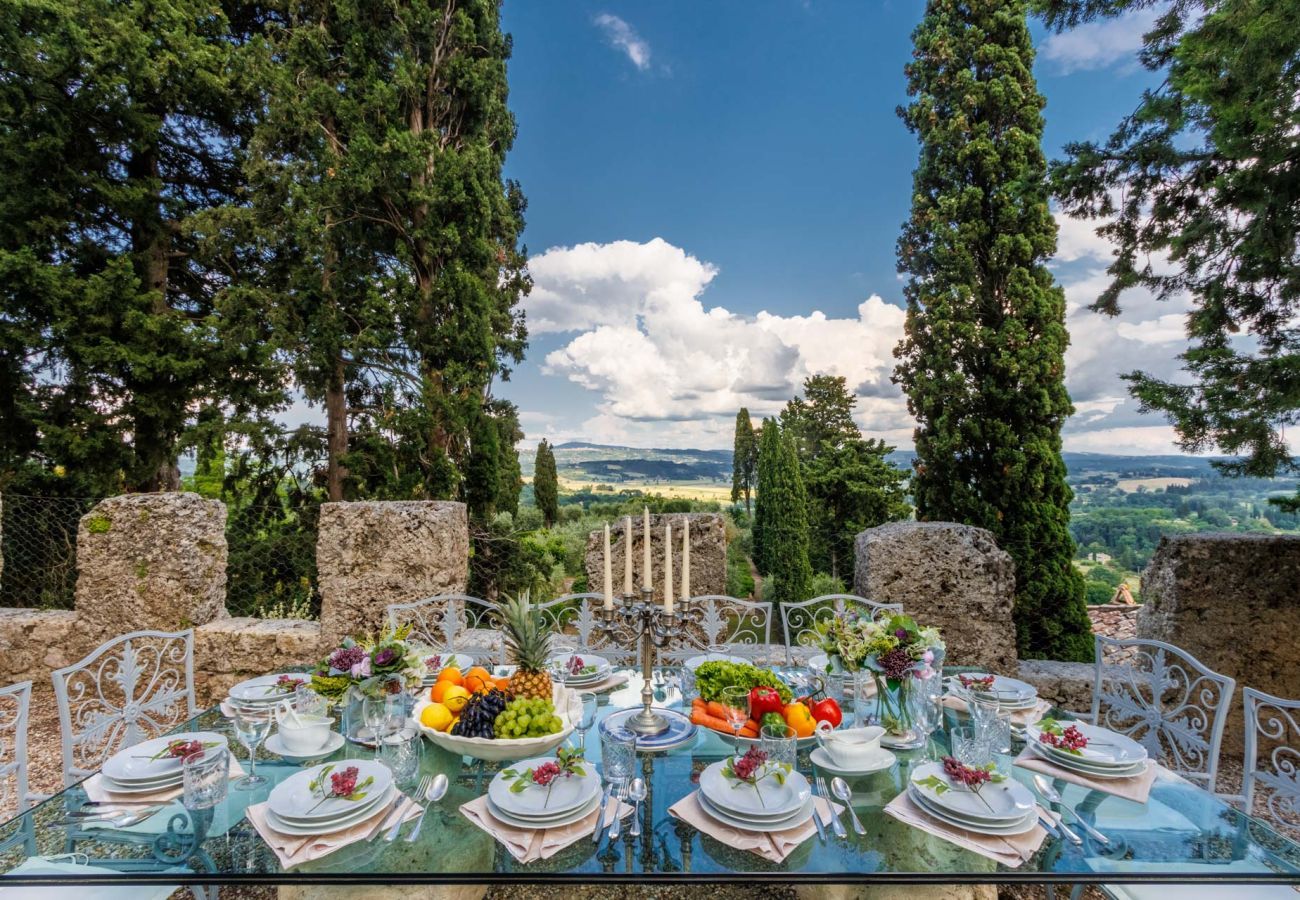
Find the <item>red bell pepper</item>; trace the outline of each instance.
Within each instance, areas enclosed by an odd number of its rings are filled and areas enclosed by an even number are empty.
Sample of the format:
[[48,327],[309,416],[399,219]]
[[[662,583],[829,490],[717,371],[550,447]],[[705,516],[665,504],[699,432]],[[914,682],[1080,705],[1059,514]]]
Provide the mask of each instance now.
[[772,712],[781,713],[783,705],[780,695],[773,687],[757,686],[750,691],[749,698],[750,716],[756,721],[760,721],[765,713]]

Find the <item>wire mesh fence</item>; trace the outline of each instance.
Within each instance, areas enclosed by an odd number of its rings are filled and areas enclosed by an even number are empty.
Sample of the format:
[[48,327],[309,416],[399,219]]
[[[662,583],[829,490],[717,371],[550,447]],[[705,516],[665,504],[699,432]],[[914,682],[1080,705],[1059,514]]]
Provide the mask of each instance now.
[[[317,590],[315,549],[319,518],[319,504],[288,505],[275,503],[266,505],[228,506],[226,533],[228,549],[226,607],[232,615],[271,618],[318,618],[321,599]],[[75,601],[77,533],[80,520],[100,499],[90,498],[4,494],[0,530],[0,553],[4,556],[0,575],[0,607],[72,609]]]

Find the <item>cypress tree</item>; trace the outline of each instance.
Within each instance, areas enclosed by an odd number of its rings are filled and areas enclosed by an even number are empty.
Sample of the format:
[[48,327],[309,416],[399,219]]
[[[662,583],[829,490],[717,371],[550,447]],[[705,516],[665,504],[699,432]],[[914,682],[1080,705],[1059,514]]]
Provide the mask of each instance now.
[[731,500],[735,504],[743,496],[747,513],[751,512],[751,493],[755,483],[758,445],[748,410],[742,407],[737,413],[733,445],[733,462]]
[[758,451],[756,469],[756,485],[757,489],[752,530],[753,561],[760,574],[767,575],[770,570],[770,543],[768,526],[772,519],[773,484],[775,468],[779,464],[780,444],[780,430],[776,420],[766,419],[758,433]]
[[1023,2],[1013,0],[928,0],[924,19],[914,33],[914,59],[906,68],[912,103],[899,113],[922,145],[914,179],[912,215],[899,240],[899,270],[908,274],[906,327],[895,378],[907,391],[909,408],[918,421],[913,491],[919,519],[959,521],[991,530],[1016,562],[1015,619],[1021,655],[1089,661],[1093,649],[1082,578],[1072,563],[1074,544],[1067,527],[1071,495],[1061,454],[1060,427],[1073,409],[1064,384],[1065,302],[1045,264],[1055,252],[1056,230],[1049,208],[1045,161],[1041,148],[1043,102],[1032,75],[1033,51]]
[[535,460],[533,484],[536,505],[542,513],[545,527],[552,527],[558,518],[558,478],[552,449],[544,438],[538,445]]
[[764,599],[775,603],[803,601],[810,597],[812,573],[809,557],[809,541],[806,494],[801,476],[794,435],[773,423],[770,430],[775,436],[775,463],[771,469],[768,487],[766,534],[770,589],[764,591]]

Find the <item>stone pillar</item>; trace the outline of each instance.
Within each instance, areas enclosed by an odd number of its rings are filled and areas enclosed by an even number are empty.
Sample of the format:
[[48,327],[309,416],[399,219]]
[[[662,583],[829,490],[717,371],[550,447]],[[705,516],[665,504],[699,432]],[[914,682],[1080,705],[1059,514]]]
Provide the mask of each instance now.
[[225,534],[226,508],[220,501],[206,500],[194,493],[168,493],[118,495],[100,502],[80,520],[77,541],[77,578],[75,602],[80,628],[89,640],[104,641],[136,630],[153,629],[174,631],[193,627],[228,616],[225,608],[227,549]]
[[[671,523],[673,532],[673,597],[680,597],[682,562],[682,528],[689,521],[691,544],[691,591],[694,596],[726,594],[726,530],[724,516],[716,513],[672,513],[651,515],[651,554],[656,596],[662,598],[664,563],[664,526]],[[589,533],[585,556],[585,567],[590,591],[599,593],[603,588],[603,529]],[[614,592],[619,595],[623,591],[626,542],[624,532],[625,518],[610,521]],[[643,583],[643,516],[632,516],[632,538],[634,586],[639,591]]]
[[1014,563],[1009,555],[998,547],[990,531],[960,524],[941,522],[897,522],[867,530],[857,535],[854,593],[877,602],[902,603],[905,612],[922,624],[941,627],[947,646],[947,664],[977,666],[1004,673],[1016,672],[1018,659],[1012,613],[1015,590]]
[[1243,746],[1243,716],[1239,688],[1247,686],[1288,698],[1300,698],[1300,656],[1295,653],[1292,637],[1300,623],[1300,536],[1215,533],[1163,537],[1142,578],[1142,604],[1137,623],[1137,637],[1161,640],[1185,650],[1210,669],[1237,679],[1238,691],[1233,697],[1223,745],[1226,752],[1239,752]]
[[322,639],[327,646],[350,634],[379,630],[385,621],[385,609],[388,604],[412,601],[439,594],[464,592],[467,585],[469,549],[467,510],[463,503],[444,501],[404,501],[396,502],[339,502],[322,504],[317,547],[318,586],[322,600],[321,625]]

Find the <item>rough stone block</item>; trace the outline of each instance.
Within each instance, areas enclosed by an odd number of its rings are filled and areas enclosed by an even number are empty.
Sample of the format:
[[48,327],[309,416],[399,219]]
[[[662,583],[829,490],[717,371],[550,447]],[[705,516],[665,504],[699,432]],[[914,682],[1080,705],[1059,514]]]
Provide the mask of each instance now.
[[1017,677],[1035,686],[1041,697],[1068,711],[1079,713],[1090,713],[1095,679],[1095,666],[1087,663],[1035,660],[1021,660],[1019,665]]
[[90,648],[77,629],[78,615],[72,611],[0,608],[0,685],[7,685],[26,680],[39,682],[47,679],[50,671],[76,661]]
[[[1141,594],[1144,600],[1137,622],[1137,636],[1167,642],[1185,650],[1210,669],[1237,679],[1238,687],[1248,686],[1288,698],[1300,698],[1300,658],[1291,639],[1300,623],[1300,536],[1210,533],[1163,538],[1142,578]],[[1243,716],[1239,690],[1233,697],[1224,740],[1224,749],[1232,754],[1243,749]]]
[[[664,566],[664,528],[667,523],[672,525],[673,587],[674,597],[680,597],[682,562],[682,529],[688,522],[690,531],[691,577],[691,591],[694,596],[726,594],[726,530],[724,516],[716,513],[656,514],[650,517],[652,568],[656,597],[662,599]],[[603,588],[603,529],[589,533],[584,561],[590,592],[600,592]],[[624,532],[624,518],[611,522],[611,551],[614,593],[619,594],[623,592],[625,557],[627,538]],[[635,515],[632,519],[632,537],[634,588],[639,591],[642,585],[644,553],[643,518]]]
[[318,586],[322,600],[321,624],[323,641],[330,643],[359,632],[379,630],[385,621],[385,609],[389,604],[414,601],[438,594],[465,592],[468,575],[469,542],[466,506],[462,503],[441,501],[405,501],[397,502],[343,502],[322,504],[317,549]]
[[219,620],[195,629],[195,689],[203,703],[216,702],[235,684],[248,678],[266,674],[291,665],[308,665],[317,662],[322,654],[320,622],[287,619],[280,620],[239,617]]
[[1015,589],[1014,564],[1009,554],[999,548],[990,531],[960,524],[940,522],[897,522],[867,530],[857,535],[854,592],[873,601],[902,604],[905,612],[920,623],[940,626],[946,639],[948,664],[978,666],[1001,672],[1014,671],[1017,665],[1016,634],[1011,618]]
[[90,639],[101,641],[140,629],[182,630],[225,617],[227,546],[225,535],[226,505],[191,493],[154,493],[117,496],[98,503],[80,522],[77,541],[76,609],[80,615],[79,625]]

